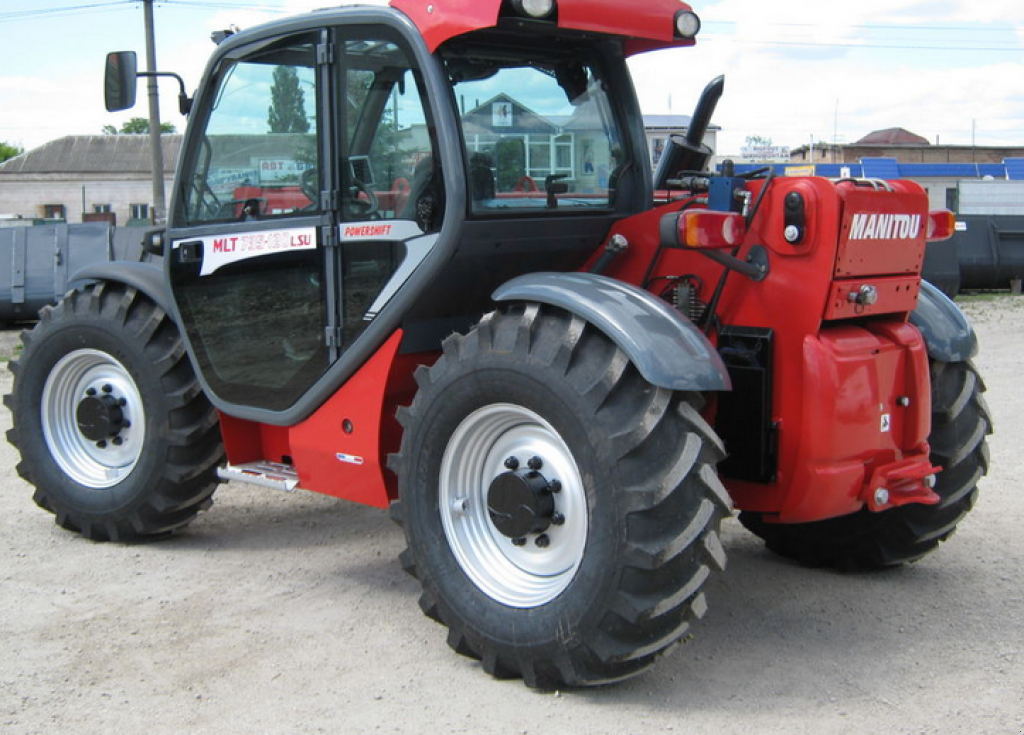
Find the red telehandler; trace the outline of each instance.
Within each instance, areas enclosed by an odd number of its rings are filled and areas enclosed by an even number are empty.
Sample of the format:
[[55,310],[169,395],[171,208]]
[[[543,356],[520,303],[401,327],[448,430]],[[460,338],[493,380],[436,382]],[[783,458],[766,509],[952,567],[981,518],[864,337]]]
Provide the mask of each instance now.
[[[693,45],[700,20],[679,0],[647,0],[624,13],[614,0],[394,0],[389,8],[351,7],[316,12],[222,37],[193,102],[166,226],[147,235],[146,247],[162,261],[94,264],[76,275],[83,285],[43,312],[15,363],[10,440],[23,456],[18,469],[59,525],[98,541],[128,542],[176,532],[209,507],[219,481],[238,480],[289,490],[298,487],[391,510],[408,542],[400,562],[421,583],[423,612],[449,628],[448,643],[496,677],[521,677],[531,688],[596,684],[635,675],[676,644],[706,610],[704,583],[726,566],[719,525],[733,513],[774,551],[804,562],[847,569],[884,567],[919,559],[948,537],[975,501],[991,424],[971,358],[978,349],[973,331],[955,305],[919,278],[926,241],[950,236],[952,215],[928,210],[927,194],[913,182],[738,174],[728,162],[713,174],[702,139],[723,86],[718,78],[705,89],[686,137],[672,136],[652,173],[641,113],[625,62],[632,54]],[[133,53],[108,56],[107,109],[131,107],[138,77]]]

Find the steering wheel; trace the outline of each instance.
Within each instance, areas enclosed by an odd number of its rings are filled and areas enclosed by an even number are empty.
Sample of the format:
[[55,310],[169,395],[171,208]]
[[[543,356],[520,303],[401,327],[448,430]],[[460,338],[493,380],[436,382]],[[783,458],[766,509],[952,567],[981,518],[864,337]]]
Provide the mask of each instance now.
[[301,193],[309,199],[310,203],[307,208],[317,208],[319,205],[319,180],[317,167],[311,166],[303,171],[300,177],[299,185]]
[[353,178],[349,186],[349,195],[345,200],[346,211],[352,218],[373,219],[378,217],[379,201],[376,192],[369,185],[358,179]]

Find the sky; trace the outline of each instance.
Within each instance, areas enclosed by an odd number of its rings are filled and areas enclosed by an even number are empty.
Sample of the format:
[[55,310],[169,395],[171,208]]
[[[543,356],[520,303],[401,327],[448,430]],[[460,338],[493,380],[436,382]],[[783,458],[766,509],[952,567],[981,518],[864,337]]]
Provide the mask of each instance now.
[[[936,143],[953,145],[1024,146],[1024,2],[1020,0],[861,0],[854,2],[811,0],[722,0],[690,3],[704,23],[696,47],[640,54],[629,62],[645,114],[690,114],[702,88],[714,77],[724,73],[727,85],[713,122],[720,127],[719,154],[737,153],[751,135],[770,140],[774,145],[794,147],[815,142],[853,143],[874,130],[901,126]],[[144,84],[140,84],[139,103],[131,112],[110,114],[102,106],[102,71],[106,52],[135,49],[144,60],[145,47],[142,3],[129,0],[4,0],[0,5],[0,141],[29,149],[65,135],[101,133],[105,124],[119,126],[131,116],[147,116]],[[212,51],[211,32],[234,25],[242,28],[330,4],[330,0],[158,0],[155,4],[156,46],[159,70],[179,73],[191,94]],[[177,83],[161,80],[161,118],[183,132],[186,122],[176,109]]]

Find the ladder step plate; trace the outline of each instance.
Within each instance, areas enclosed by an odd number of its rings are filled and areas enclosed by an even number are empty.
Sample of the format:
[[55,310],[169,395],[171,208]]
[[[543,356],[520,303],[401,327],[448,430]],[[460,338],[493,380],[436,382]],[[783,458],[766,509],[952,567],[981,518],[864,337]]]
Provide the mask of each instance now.
[[298,474],[293,466],[267,461],[228,465],[218,470],[218,475],[221,479],[229,481],[239,481],[288,492],[294,492],[299,486]]

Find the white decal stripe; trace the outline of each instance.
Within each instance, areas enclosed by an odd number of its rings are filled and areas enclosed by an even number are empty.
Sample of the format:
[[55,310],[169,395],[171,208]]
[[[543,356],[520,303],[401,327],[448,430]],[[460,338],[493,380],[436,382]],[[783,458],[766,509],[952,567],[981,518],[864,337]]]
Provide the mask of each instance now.
[[[237,262],[266,255],[295,251],[315,249],[317,245],[316,228],[306,228],[247,232],[204,237],[199,239],[203,244],[203,261],[199,276],[209,276],[224,266]],[[172,249],[176,250],[182,242],[195,241],[194,237],[173,242]]]

